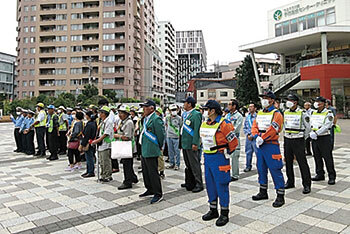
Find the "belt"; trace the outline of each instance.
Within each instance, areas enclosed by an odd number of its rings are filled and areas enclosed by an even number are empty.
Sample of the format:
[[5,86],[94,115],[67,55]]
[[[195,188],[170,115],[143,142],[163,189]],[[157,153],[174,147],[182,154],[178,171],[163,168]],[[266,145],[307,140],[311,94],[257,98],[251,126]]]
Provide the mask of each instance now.
[[291,131],[296,131],[301,132],[305,132],[305,129],[295,129],[291,128],[287,128],[284,130]]
[[211,151],[218,150],[224,148],[228,148],[229,146],[228,142],[227,144],[223,145],[220,145],[210,148]]

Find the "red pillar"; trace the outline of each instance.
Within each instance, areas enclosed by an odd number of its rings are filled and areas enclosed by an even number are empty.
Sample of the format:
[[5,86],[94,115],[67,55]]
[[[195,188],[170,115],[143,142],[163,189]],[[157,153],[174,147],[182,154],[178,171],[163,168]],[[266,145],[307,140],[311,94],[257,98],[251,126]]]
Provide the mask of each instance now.
[[320,95],[325,98],[328,99],[332,99],[331,86],[331,78],[326,75],[320,79]]

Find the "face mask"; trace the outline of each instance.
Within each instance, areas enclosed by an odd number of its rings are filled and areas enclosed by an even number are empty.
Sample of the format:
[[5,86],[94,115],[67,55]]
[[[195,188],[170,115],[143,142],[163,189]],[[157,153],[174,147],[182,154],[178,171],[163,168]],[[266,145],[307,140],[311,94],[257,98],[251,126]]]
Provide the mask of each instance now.
[[261,102],[263,108],[265,108],[269,106],[269,100],[267,99],[262,99]]
[[63,112],[60,110],[57,111],[58,115],[59,114]]
[[294,105],[294,103],[290,101],[287,101],[286,104],[287,109],[288,108],[292,108]]
[[177,111],[173,111],[170,113],[174,116],[178,115],[177,114]]
[[72,118],[75,119],[75,115],[72,115]]
[[22,112],[17,112],[15,113],[19,116],[21,113]]
[[209,117],[208,110],[206,110],[205,112],[204,110],[203,117],[206,119]]
[[317,102],[316,103],[315,101],[314,106],[317,110],[319,106],[319,103]]

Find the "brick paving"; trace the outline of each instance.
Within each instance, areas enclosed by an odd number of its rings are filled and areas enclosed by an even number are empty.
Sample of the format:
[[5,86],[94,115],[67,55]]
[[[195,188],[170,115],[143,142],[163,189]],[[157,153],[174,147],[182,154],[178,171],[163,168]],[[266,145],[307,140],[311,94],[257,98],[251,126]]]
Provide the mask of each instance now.
[[[346,132],[336,137],[342,138],[337,143],[334,156],[337,173],[337,185],[329,186],[326,181],[312,184],[312,194],[303,195],[299,171],[296,167],[296,188],[286,191],[286,205],[276,210],[271,205],[276,195],[270,178],[269,191],[270,199],[266,201],[253,202],[250,197],[258,191],[256,168],[248,173],[241,173],[241,179],[230,184],[230,222],[225,226],[220,228],[216,227],[214,221],[208,222],[202,222],[201,215],[208,210],[206,191],[196,194],[189,192],[179,187],[184,178],[183,162],[180,171],[166,170],[166,177],[163,181],[164,201],[150,206],[149,198],[141,199],[137,196],[144,191],[142,177],[139,173],[140,182],[130,190],[118,191],[117,188],[123,179],[123,173],[113,174],[113,182],[106,184],[97,183],[95,178],[82,179],[80,175],[85,171],[64,172],[67,165],[67,156],[61,156],[59,161],[49,162],[44,159],[36,159],[31,156],[13,153],[14,147],[12,124],[0,124],[0,210],[0,233],[135,233],[139,234],[144,233],[350,233],[350,153],[349,136]],[[314,162],[312,157],[307,157],[313,174],[314,174]],[[242,151],[240,162],[243,171],[245,159]],[[350,125],[350,121],[342,121],[342,127]],[[140,163],[135,162],[135,171]]]

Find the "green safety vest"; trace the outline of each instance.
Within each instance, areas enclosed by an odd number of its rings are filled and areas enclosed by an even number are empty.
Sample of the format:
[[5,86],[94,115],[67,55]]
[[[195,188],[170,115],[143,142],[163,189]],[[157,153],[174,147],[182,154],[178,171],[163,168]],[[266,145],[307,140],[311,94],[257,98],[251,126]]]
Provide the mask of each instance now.
[[44,120],[35,125],[34,127],[45,127],[46,125],[46,120],[47,116],[45,111],[43,110],[41,110],[40,113],[44,113]]
[[59,131],[67,131],[67,128],[66,123],[64,120],[63,123],[61,123],[62,119],[62,117],[64,113],[61,113],[61,115],[59,115],[59,121],[58,119],[59,125]]
[[177,136],[181,136],[180,135],[179,129],[174,126],[171,121],[171,117],[167,117],[169,125],[174,131],[177,135]]
[[295,134],[299,133],[303,131],[302,126],[302,118],[303,112],[302,110],[294,112],[288,110],[284,112],[284,120],[285,132],[288,133],[295,133]]
[[57,114],[53,114],[50,118],[49,126],[48,131],[50,134],[53,130],[53,119],[56,115]]
[[216,139],[215,135],[221,124],[225,119],[223,118],[221,118],[221,120],[213,125],[208,125],[206,121],[202,123],[200,130],[200,136],[202,140],[203,148],[203,152],[209,154],[214,154],[218,151],[217,149],[213,150],[210,149],[218,145],[216,143]]
[[313,131],[316,131],[320,129],[325,122],[326,119],[329,112],[327,111],[326,111],[322,113],[317,113],[316,111],[312,113],[311,118],[311,127]]

